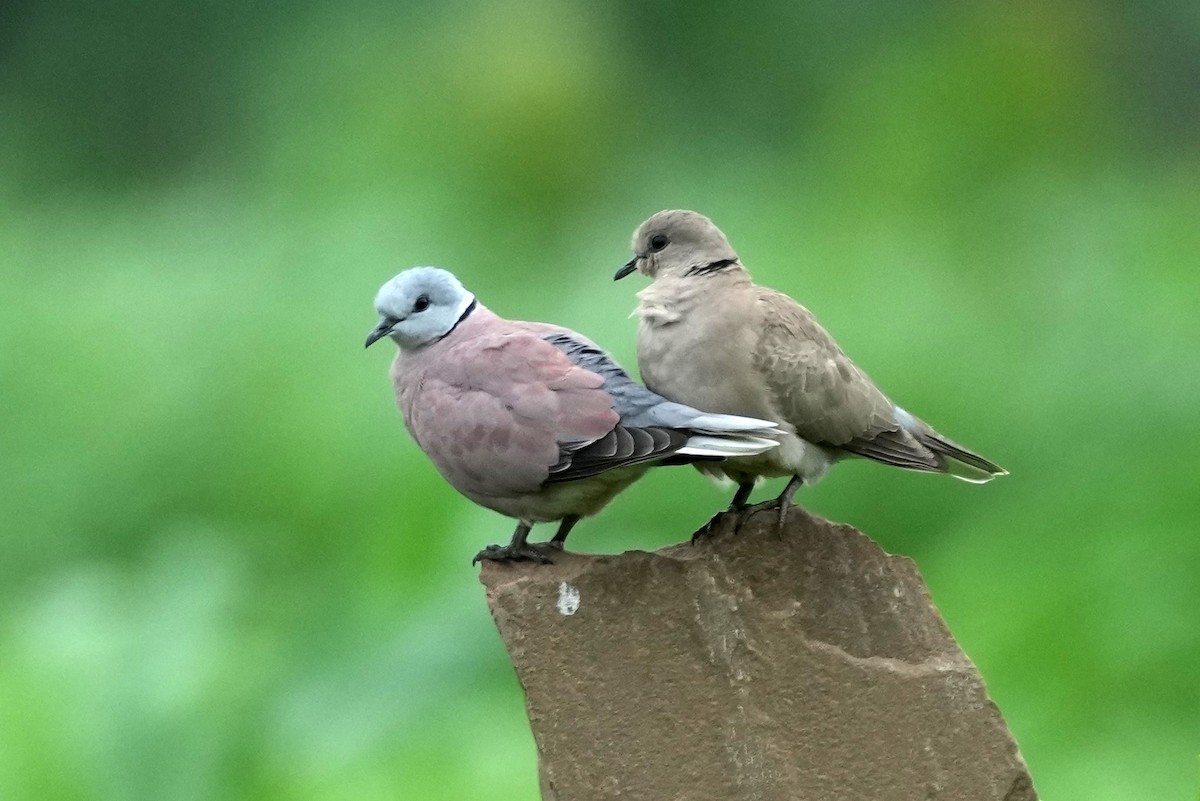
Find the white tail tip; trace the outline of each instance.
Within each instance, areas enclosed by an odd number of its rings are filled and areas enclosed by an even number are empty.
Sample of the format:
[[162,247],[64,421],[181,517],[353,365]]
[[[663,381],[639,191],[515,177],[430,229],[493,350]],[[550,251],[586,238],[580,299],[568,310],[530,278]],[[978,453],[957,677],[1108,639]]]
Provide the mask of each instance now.
[[741,456],[750,456],[760,454],[778,446],[778,442],[772,439],[754,436],[722,437],[703,435],[693,435],[677,453],[685,455],[718,457]]

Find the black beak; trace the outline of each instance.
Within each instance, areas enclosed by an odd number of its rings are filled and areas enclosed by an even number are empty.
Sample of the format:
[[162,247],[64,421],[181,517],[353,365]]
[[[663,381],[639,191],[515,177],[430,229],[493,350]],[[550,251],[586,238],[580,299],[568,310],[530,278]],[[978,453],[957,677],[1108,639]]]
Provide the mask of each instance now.
[[632,259],[623,265],[614,275],[614,281],[621,279],[636,271],[638,262],[640,257],[635,255]]
[[374,343],[380,339],[388,335],[393,326],[399,321],[393,318],[383,318],[375,328],[371,331],[366,340],[365,347],[369,348]]

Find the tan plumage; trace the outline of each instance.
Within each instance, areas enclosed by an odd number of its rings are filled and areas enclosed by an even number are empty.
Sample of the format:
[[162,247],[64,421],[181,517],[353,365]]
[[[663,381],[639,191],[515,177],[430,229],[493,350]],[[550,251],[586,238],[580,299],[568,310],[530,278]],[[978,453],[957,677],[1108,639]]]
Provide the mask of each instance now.
[[634,234],[634,257],[616,276],[622,278],[636,269],[654,280],[639,293],[638,361],[645,385],[673,400],[724,413],[748,415],[777,421],[785,432],[779,449],[745,459],[732,459],[718,466],[699,465],[704,472],[724,474],[741,484],[734,505],[741,506],[758,476],[793,476],[780,499],[782,510],[800,484],[816,482],[836,460],[854,455],[913,470],[952,473],[967,480],[983,482],[1006,471],[943,437],[926,424],[894,404],[847,355],[806,308],[781,292],[755,285],[722,232],[705,217],[691,211],[664,211],[644,222]]
[[787,296],[773,290],[755,286],[753,290],[757,303],[760,334],[753,356],[755,368],[764,376],[784,415],[802,436],[811,441],[841,446],[861,438],[871,439],[878,433],[896,428],[893,416],[893,405],[858,366],[853,363],[806,309]]

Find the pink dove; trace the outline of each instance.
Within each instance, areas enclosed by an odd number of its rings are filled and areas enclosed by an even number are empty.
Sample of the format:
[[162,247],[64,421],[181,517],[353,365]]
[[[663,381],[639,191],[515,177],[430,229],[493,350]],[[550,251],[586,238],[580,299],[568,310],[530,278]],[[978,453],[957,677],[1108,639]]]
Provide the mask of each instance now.
[[[775,424],[766,420],[705,412],[665,399],[635,382],[607,353],[578,333],[553,325],[505,320],[484,307],[449,271],[419,266],[400,273],[381,288],[374,303],[382,319],[366,340],[367,346],[388,335],[400,347],[390,370],[398,404],[408,431],[448,483],[473,502],[519,521],[509,545],[484,548],[474,559],[550,561],[549,553],[561,549],[571,529],[583,517],[593,515],[655,464],[680,464],[759,454],[777,446]],[[562,521],[553,539],[540,545],[526,542],[533,523]]]

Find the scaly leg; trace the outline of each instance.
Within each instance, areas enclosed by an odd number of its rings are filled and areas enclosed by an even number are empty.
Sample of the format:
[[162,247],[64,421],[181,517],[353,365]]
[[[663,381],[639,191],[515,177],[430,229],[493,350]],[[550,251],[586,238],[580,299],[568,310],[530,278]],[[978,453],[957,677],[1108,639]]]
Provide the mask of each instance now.
[[793,498],[803,483],[802,479],[794,474],[781,493],[773,503],[778,504],[777,533],[782,536],[784,529],[788,510],[793,504]]
[[571,530],[579,522],[580,517],[576,515],[568,515],[562,519],[558,530],[554,536],[546,545],[562,550],[564,546],[565,541]]
[[745,507],[747,501],[754,487],[754,481],[740,483],[737,491],[730,505],[730,510],[739,510]]

